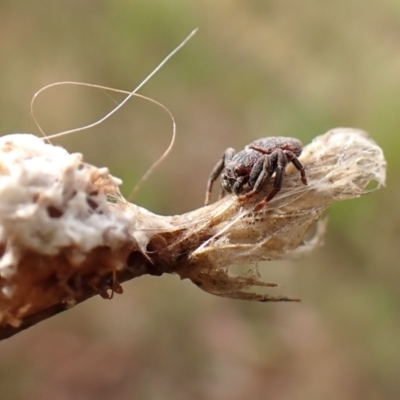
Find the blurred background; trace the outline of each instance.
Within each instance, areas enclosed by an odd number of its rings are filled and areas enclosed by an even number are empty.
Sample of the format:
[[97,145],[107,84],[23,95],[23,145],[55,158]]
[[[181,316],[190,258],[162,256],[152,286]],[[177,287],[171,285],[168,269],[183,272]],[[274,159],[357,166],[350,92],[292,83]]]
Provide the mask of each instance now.
[[[306,259],[261,264],[260,269],[268,281],[282,284],[270,293],[302,298],[299,304],[259,304],[213,297],[175,276],[145,277],[124,284],[124,294],[109,301],[97,297],[0,344],[0,397],[7,400],[32,399],[245,399],[303,400],[318,399],[400,399],[400,206],[400,110],[400,2],[396,0],[338,0],[333,2],[282,0],[252,0],[187,2],[180,0],[5,1],[0,2],[0,101],[1,111],[0,135],[21,132],[39,133],[30,114],[30,99],[42,86],[58,81],[79,81],[133,90],[194,27],[200,27],[198,34],[139,91],[165,104],[175,116],[179,135],[171,155],[141,188],[134,202],[164,216],[185,212],[203,205],[206,178],[226,147],[240,149],[255,138],[271,135],[295,136],[307,144],[312,138],[340,125],[366,129],[384,150],[389,166],[387,188],[359,199],[334,205],[329,212],[330,221],[324,247]],[[165,111],[144,100],[134,99],[110,119],[94,129],[53,141],[72,152],[83,152],[86,162],[107,167],[125,182],[121,190],[127,197],[138,180],[163,152],[171,139],[171,123]],[[84,87],[59,86],[43,93],[35,104],[35,114],[47,135],[81,126],[103,117],[123,97]]]

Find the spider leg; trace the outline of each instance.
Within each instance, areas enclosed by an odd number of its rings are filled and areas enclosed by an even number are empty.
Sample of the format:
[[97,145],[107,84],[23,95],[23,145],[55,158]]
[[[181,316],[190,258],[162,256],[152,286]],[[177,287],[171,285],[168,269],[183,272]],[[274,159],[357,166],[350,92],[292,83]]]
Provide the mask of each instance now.
[[263,155],[263,156],[259,158],[252,168],[250,173],[249,182],[250,187],[255,188],[261,187],[263,183],[259,181],[264,179],[264,182],[266,178],[264,176],[266,172],[268,174],[271,170],[271,160],[269,156],[267,155]]
[[277,194],[281,190],[283,182],[285,172],[285,168],[287,165],[288,161],[285,154],[281,149],[277,149],[273,154],[272,152],[271,157],[276,154],[276,163],[277,165],[275,169],[275,177],[272,190],[264,200],[259,203],[255,206],[254,211],[259,211],[269,203]]
[[223,155],[219,161],[217,163],[213,169],[209,177],[207,184],[205,201],[205,205],[209,204],[211,194],[212,190],[213,184],[215,181],[219,176],[224,168],[226,161],[227,161],[231,160],[234,156],[236,151],[232,148],[227,148],[229,149],[226,149]]
[[286,156],[288,160],[292,162],[295,167],[300,171],[301,176],[301,180],[304,185],[307,185],[307,179],[303,165],[300,162],[297,157],[293,152],[289,151],[285,151]]
[[254,165],[250,173],[249,184],[252,188],[252,190],[242,196],[240,196],[240,200],[248,199],[259,193],[268,181],[274,172],[275,157],[274,154],[268,155],[264,154]]

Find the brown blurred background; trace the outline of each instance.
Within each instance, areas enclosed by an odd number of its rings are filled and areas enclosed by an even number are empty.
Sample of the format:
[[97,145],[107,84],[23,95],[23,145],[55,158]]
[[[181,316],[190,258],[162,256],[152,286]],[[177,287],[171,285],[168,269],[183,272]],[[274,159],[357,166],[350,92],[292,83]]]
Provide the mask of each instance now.
[[[140,92],[165,104],[174,114],[178,127],[177,143],[170,156],[143,187],[134,201],[154,212],[167,215],[188,211],[202,205],[208,173],[227,146],[239,149],[255,138],[271,135],[296,136],[305,143],[333,127],[348,126],[366,129],[384,149],[389,165],[388,188],[356,200],[335,205],[330,211],[330,222],[325,247],[304,260],[260,264],[263,276],[282,285],[271,293],[303,298],[300,304],[256,304],[214,297],[175,277],[142,278],[124,285],[124,294],[108,302],[98,297],[0,344],[0,398],[5,400],[34,399],[76,400],[85,399],[182,399],[367,400],[400,398],[400,183],[400,2],[396,0],[338,0],[330,3],[314,0],[253,0],[188,2],[182,0],[38,1],[0,1],[0,36],[1,134],[20,132],[39,133],[30,115],[29,104],[34,93],[46,84],[66,80],[82,81],[131,90],[196,26],[201,30]],[[128,196],[135,183],[170,142],[171,124],[165,112],[150,103],[135,99],[98,128],[54,141],[72,152],[82,152],[89,163],[109,167],[113,174],[124,179],[123,193]],[[56,87],[44,93],[36,102],[36,116],[48,134],[90,123],[104,115],[116,104],[105,92],[79,87]]]

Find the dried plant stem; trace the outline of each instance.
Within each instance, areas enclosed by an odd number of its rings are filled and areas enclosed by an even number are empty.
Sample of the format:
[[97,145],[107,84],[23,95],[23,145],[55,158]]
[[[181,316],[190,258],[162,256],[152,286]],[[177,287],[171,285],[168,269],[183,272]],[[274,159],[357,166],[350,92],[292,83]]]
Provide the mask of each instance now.
[[185,214],[171,217],[158,216],[123,199],[118,190],[119,180],[111,176],[105,168],[96,168],[83,162],[81,156],[47,144],[32,135],[11,135],[0,139],[0,340],[11,336],[41,321],[70,308],[97,294],[107,299],[113,292],[122,293],[120,283],[147,274],[157,276],[167,273],[175,273],[182,279],[189,279],[203,290],[216,295],[233,298],[261,301],[296,301],[288,297],[253,292],[255,288],[271,288],[277,285],[261,280],[256,268],[243,275],[233,276],[228,267],[238,264],[253,264],[260,261],[282,259],[311,250],[322,243],[324,225],[320,224],[312,241],[304,240],[310,228],[317,224],[326,208],[333,202],[357,197],[368,192],[367,185],[374,180],[379,188],[385,181],[386,163],[381,149],[362,131],[342,127],[320,136],[305,148],[300,159],[307,172],[308,185],[304,187],[295,168],[288,167],[282,191],[262,210],[255,213],[253,208],[271,190],[270,186],[252,200],[241,203],[236,196],[229,196],[216,203]]

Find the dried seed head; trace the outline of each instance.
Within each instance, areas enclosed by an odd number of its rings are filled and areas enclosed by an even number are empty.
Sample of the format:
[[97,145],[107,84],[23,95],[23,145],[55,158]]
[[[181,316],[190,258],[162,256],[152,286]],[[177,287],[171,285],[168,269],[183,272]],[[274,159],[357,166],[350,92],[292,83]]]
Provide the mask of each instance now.
[[114,212],[116,205],[109,202],[106,197],[110,194],[118,197],[119,180],[112,177],[106,168],[97,168],[83,162],[81,154],[70,154],[62,148],[50,145],[34,135],[16,134],[0,137],[0,325],[18,326],[26,315],[37,313],[56,304],[71,304],[88,288],[95,287],[104,275],[112,272],[121,262],[125,262],[129,250],[122,250],[130,240],[129,227],[132,220],[125,212]]
[[[319,221],[325,209],[334,202],[354,198],[379,188],[385,183],[386,171],[386,162],[382,151],[364,131],[348,128],[336,128],[316,138],[304,149],[300,159],[305,168],[308,179],[308,186],[301,184],[298,173],[292,165],[287,167],[283,190],[261,211],[254,213],[253,208],[271,189],[269,184],[260,195],[245,204],[240,203],[236,196],[230,196],[209,207],[199,211],[198,219],[208,222],[200,222],[196,234],[202,237],[201,229],[208,229],[208,238],[189,256],[187,266],[181,272],[181,276],[189,278],[205,290],[223,296],[268,301],[269,297],[245,292],[252,286],[265,286],[264,282],[260,281],[257,270],[247,276],[231,277],[228,273],[228,266],[246,263],[256,263],[263,260],[277,260],[291,257],[313,249],[321,244],[325,227],[320,221],[313,239],[305,242],[305,237],[312,227]],[[375,189],[366,189],[371,182],[376,182]]]

